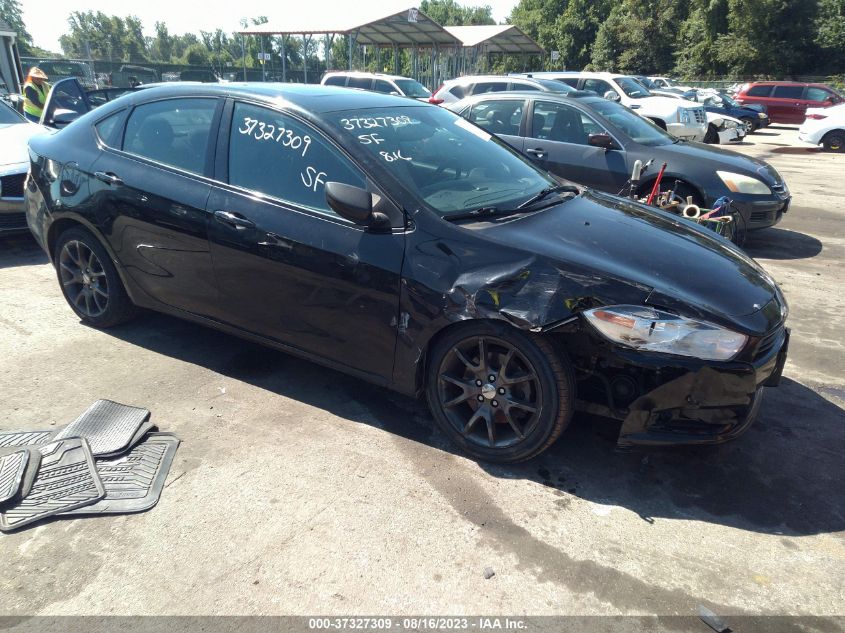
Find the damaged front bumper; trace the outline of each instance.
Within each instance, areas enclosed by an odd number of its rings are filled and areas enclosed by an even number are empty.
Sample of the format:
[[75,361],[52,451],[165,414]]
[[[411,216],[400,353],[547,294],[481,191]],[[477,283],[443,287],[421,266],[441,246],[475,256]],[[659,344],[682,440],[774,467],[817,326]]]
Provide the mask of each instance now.
[[581,338],[573,358],[578,372],[578,400],[575,406],[582,411],[622,421],[618,442],[619,446],[648,445],[716,444],[731,440],[742,434],[753,422],[758,412],[764,386],[776,386],[780,380],[788,351],[789,329],[782,327],[753,342],[736,360],[728,362],[705,361],[662,354],[644,353],[611,344],[591,334]]

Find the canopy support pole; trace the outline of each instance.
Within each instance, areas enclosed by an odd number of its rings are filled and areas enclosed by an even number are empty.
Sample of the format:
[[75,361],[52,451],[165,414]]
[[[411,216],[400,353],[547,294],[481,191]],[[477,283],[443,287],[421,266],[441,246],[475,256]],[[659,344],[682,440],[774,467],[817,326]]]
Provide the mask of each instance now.
[[287,36],[282,34],[281,41],[281,49],[282,71],[282,81],[287,83],[286,70],[286,42]]

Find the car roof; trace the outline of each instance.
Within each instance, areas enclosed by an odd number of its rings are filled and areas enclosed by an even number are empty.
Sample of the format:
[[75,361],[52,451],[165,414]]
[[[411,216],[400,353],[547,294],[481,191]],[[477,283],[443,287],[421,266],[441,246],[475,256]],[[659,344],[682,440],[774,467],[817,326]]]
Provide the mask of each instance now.
[[339,110],[392,107],[406,107],[412,105],[422,105],[406,98],[382,93],[315,84],[268,83],[260,82],[199,83],[173,82],[131,93],[111,102],[115,103],[127,99],[137,102],[168,98],[200,96],[238,97],[263,101],[269,104],[278,104],[285,102],[317,114]]
[[514,78],[531,81],[534,77],[528,77],[523,74],[501,75],[467,75],[448,80],[443,84],[468,83],[483,81],[508,81]]
[[817,82],[785,81],[777,81],[774,80],[770,81],[752,81],[744,83],[749,86],[760,85],[774,85],[801,86],[824,87],[830,87],[826,84]]
[[393,80],[400,79],[412,79],[401,75],[395,75],[383,73],[376,73],[361,71],[327,71],[324,75],[324,77],[333,76],[344,76],[367,77],[389,79]]
[[604,102],[607,100],[590,91],[585,91],[577,90],[572,92],[566,93],[527,91],[490,92],[466,97],[460,100],[461,102],[474,103],[487,100],[516,99],[520,99],[531,98],[536,100],[551,101],[558,101],[562,103],[572,103],[574,99],[579,103],[584,103],[588,104]]

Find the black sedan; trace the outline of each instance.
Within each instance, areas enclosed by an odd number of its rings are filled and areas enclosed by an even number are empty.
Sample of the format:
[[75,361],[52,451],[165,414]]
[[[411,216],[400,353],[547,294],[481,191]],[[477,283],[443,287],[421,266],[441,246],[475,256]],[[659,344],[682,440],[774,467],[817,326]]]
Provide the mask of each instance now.
[[777,285],[754,261],[713,233],[672,215],[609,195],[562,186],[495,137],[445,109],[392,96],[330,87],[226,84],[149,88],[101,106],[52,136],[33,139],[26,196],[29,227],[56,266],[60,287],[74,312],[86,324],[104,328],[128,320],[140,306],[173,314],[302,356],[409,395],[425,393],[435,420],[447,435],[470,454],[486,460],[517,461],[536,455],[557,439],[578,408],[622,420],[621,443],[713,443],[736,437],[755,419],[764,385],[777,385],[787,352],[786,305]]
[[489,94],[466,98],[448,107],[498,136],[554,174],[589,187],[616,194],[625,188],[636,160],[653,161],[651,169],[643,175],[639,194],[648,194],[663,162],[667,164],[664,180],[665,189],[674,189],[684,200],[690,195],[698,206],[709,207],[723,195],[732,199],[749,229],[765,228],[778,223],[789,207],[791,195],[783,179],[774,168],[762,161],[727,150],[699,143],[680,140],[622,105],[585,92],[562,95],[541,95],[524,93]]

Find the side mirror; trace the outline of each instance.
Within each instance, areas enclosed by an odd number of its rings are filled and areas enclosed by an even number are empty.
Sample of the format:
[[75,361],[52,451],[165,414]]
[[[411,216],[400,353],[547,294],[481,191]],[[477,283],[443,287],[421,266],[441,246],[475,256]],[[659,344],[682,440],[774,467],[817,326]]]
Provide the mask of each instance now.
[[615,102],[619,102],[620,100],[620,96],[616,91],[612,90],[609,90],[604,93],[604,98]]
[[52,126],[59,128],[65,127],[80,117],[80,113],[72,111],[60,111],[54,115],[51,122]]
[[326,199],[329,207],[343,217],[357,224],[367,224],[373,215],[372,202],[372,195],[364,189],[341,183],[331,181],[326,183],[325,188]]
[[611,136],[607,133],[602,133],[590,134],[588,137],[588,145],[603,148],[607,150],[615,149],[615,144]]

